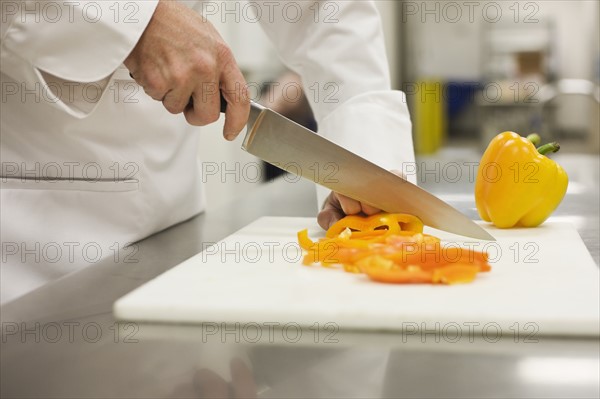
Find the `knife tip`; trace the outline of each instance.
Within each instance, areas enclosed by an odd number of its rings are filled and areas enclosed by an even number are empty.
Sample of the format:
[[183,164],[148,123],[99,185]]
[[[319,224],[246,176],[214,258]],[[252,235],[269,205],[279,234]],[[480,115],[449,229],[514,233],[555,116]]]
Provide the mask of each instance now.
[[478,238],[483,240],[490,241],[497,241],[495,237],[492,236],[492,235],[482,228]]

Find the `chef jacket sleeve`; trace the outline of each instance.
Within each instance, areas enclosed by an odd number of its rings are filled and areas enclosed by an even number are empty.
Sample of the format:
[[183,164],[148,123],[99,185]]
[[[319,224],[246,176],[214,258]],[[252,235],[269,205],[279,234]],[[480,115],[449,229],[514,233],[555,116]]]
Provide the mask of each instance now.
[[[404,93],[392,90],[381,22],[377,9],[372,1],[327,1],[293,2],[259,1],[257,18],[265,31],[276,46],[284,63],[302,77],[303,86],[316,118],[320,134],[386,169],[403,171],[409,180],[415,182],[414,159],[410,118]],[[319,186],[317,191],[319,207],[330,191]],[[320,170],[326,165],[319,165]]]
[[2,1],[1,58],[1,71],[21,86],[20,90],[44,90],[44,96],[54,96],[58,97],[50,100],[60,109],[77,117],[84,117],[92,108],[75,104],[78,95],[66,102],[64,95],[57,95],[55,88],[61,85],[73,88],[74,84],[96,83],[105,88],[109,76],[114,73],[133,49],[149,22],[159,0],[126,1],[101,1],[79,0],[52,1],[46,0],[14,0]]

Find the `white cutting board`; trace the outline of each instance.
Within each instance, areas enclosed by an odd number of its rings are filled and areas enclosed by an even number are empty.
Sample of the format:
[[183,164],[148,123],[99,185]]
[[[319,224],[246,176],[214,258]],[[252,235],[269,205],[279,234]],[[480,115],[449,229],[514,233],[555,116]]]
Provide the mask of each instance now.
[[[114,314],[118,319],[135,321],[193,323],[209,322],[228,323],[256,323],[267,326],[294,323],[307,327],[336,323],[341,329],[391,330],[460,328],[464,330],[512,333],[515,329],[549,335],[599,335],[599,270],[574,227],[567,223],[549,221],[539,228],[502,230],[486,227],[498,241],[487,245],[493,271],[479,275],[473,283],[461,285],[396,285],[376,283],[363,276],[317,266],[308,267],[301,264],[301,254],[296,242],[296,232],[307,227],[313,239],[324,234],[313,218],[263,217],[128,294],[114,304]],[[447,242],[470,243],[481,250],[486,242],[466,239],[436,230],[429,230]]]

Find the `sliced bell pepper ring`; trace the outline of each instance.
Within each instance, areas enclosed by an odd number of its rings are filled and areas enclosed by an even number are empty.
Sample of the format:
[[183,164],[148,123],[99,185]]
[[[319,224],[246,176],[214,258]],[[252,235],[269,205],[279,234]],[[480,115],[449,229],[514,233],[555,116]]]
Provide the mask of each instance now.
[[363,232],[386,228],[388,233],[396,233],[400,231],[414,231],[419,233],[423,231],[423,224],[417,217],[405,214],[391,214],[381,213],[369,217],[353,216],[347,216],[333,224],[326,232],[326,238],[335,238],[347,228],[356,231]]
[[304,258],[304,264],[307,265],[318,262],[325,264],[331,264],[340,263],[336,255],[341,248],[335,243],[331,242],[326,243],[318,243],[314,245],[307,250],[307,254]]
[[399,267],[394,262],[377,255],[373,255],[362,259],[355,264],[372,280],[387,283],[432,283],[433,272],[424,270],[417,266]]
[[480,270],[478,265],[462,264],[455,264],[433,270],[433,276],[432,283],[454,284],[469,283],[473,281]]
[[370,249],[374,246],[371,244],[381,244],[385,243],[387,233],[383,234],[379,234],[372,236],[363,235],[361,239],[353,239],[351,234],[351,237],[330,238],[325,238],[314,244],[316,246],[327,246],[334,245],[340,248],[353,248]]
[[386,267],[385,263],[386,259],[374,256],[364,259],[358,263],[360,268],[371,280],[379,282],[401,284],[423,283],[444,284],[454,284],[469,283],[473,281],[480,270],[479,265],[465,264],[453,264],[429,270],[424,269],[417,265],[400,266],[396,265]]
[[298,241],[301,248],[308,251],[308,250],[314,246],[314,242],[309,238],[307,229],[305,229],[297,233]]
[[413,264],[418,265],[425,269],[429,270],[441,267],[450,264],[459,263],[483,265],[487,265],[487,255],[479,252],[463,248],[451,247],[445,248],[437,244],[427,244],[423,245],[418,245],[411,247],[408,244],[405,251],[397,251],[384,256],[398,264]]
[[374,268],[368,268],[363,271],[372,280],[377,282],[399,284],[404,284],[433,283],[432,271],[416,270],[405,270],[401,269],[395,270],[386,270]]
[[348,238],[353,239],[368,239],[382,236],[386,234],[388,232],[385,230],[374,230],[370,231],[352,231],[350,237]]
[[351,264],[343,264],[344,270],[349,273],[359,274],[362,273],[362,272],[358,266]]
[[[308,230],[303,230],[298,233],[298,240],[301,246],[307,253],[302,262],[307,265],[319,262],[326,268],[341,264],[346,272],[366,274],[371,280],[389,283],[415,283],[454,284],[471,282],[478,272],[486,272],[490,270],[487,254],[458,247],[442,247],[439,238],[422,233],[423,226],[419,219],[411,215],[397,214],[380,214],[365,218],[356,216],[349,216],[336,223],[327,232],[326,237],[314,243],[308,236]],[[416,230],[405,230],[411,228]]]
[[304,255],[302,264],[307,266],[311,265],[317,262],[313,252],[309,250],[306,255]]
[[423,223],[420,219],[415,216],[407,214],[396,214],[396,218],[400,226],[402,231],[410,231],[418,233],[422,233],[424,227]]
[[439,243],[440,239],[436,237],[426,234],[421,233],[417,233],[410,231],[401,231],[400,233],[386,237],[386,244],[402,246],[406,243],[419,243],[432,244]]

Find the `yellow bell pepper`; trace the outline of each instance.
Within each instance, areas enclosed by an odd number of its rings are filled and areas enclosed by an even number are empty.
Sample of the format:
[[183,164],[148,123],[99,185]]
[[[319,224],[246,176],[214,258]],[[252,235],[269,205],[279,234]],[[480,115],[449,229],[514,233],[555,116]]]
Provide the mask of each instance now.
[[500,228],[523,227],[534,227],[544,222],[558,206],[566,193],[568,182],[568,176],[562,167],[544,155],[550,152],[556,152],[561,147],[556,143],[550,143],[536,149],[535,144],[539,144],[539,136],[535,134],[525,138],[513,132],[504,132],[495,137],[490,143],[481,160],[475,184],[475,194],[476,204],[480,217]]

